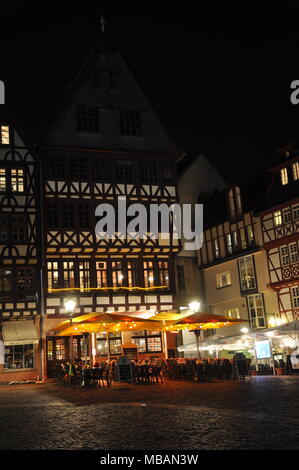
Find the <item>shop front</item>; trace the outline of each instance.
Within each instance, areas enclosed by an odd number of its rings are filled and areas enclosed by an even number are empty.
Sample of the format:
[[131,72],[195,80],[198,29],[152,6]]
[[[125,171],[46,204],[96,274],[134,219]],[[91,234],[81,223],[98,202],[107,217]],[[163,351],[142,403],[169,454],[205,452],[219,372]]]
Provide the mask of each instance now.
[[35,321],[24,321],[2,322],[2,331],[0,339],[0,382],[7,383],[14,381],[27,380],[35,380],[39,378],[40,374],[40,358],[39,337],[38,328]]

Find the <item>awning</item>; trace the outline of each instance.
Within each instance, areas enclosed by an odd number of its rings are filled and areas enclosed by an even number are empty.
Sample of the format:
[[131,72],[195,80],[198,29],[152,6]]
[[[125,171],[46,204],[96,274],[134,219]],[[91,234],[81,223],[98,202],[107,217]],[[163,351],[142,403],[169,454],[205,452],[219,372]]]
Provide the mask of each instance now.
[[38,344],[39,338],[37,329],[33,321],[20,321],[18,322],[8,322],[3,325],[2,333],[3,335],[4,344],[8,346],[9,345]]

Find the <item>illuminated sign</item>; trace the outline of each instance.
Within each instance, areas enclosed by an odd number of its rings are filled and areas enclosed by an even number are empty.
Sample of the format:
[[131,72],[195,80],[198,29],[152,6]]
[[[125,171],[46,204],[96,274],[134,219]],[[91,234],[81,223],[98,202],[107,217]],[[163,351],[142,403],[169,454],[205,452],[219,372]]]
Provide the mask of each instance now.
[[261,359],[272,358],[271,349],[270,341],[268,340],[265,340],[261,341],[257,341],[256,344],[256,355],[257,359]]

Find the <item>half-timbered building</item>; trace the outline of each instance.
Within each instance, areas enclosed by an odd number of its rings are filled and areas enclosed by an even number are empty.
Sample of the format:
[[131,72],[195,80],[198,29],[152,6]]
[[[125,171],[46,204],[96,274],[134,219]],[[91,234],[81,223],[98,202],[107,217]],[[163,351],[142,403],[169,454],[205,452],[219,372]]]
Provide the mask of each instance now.
[[285,322],[290,322],[299,319],[299,153],[294,150],[291,145],[286,148],[282,149],[280,162],[276,166],[271,169],[272,180],[268,192],[268,208],[262,211],[260,215],[264,247],[266,251],[269,274],[269,285],[277,294],[279,309],[278,314],[278,318]]
[[[167,134],[124,61],[120,53],[105,33],[101,33],[73,83],[41,148],[41,157],[43,164],[43,198],[45,261],[44,266],[44,279],[47,346],[47,360],[51,361],[67,358],[69,345],[67,339],[55,337],[55,325],[69,315],[65,300],[72,296],[76,304],[73,314],[78,315],[94,312],[138,312],[147,316],[156,312],[173,310],[175,306],[175,290],[174,257],[179,249],[179,242],[171,237],[153,240],[150,236],[140,239],[124,237],[116,231],[115,236],[105,239],[96,238],[95,227],[99,218],[95,215],[97,206],[104,203],[117,207],[118,198],[126,198],[127,207],[134,203],[142,203],[147,209],[150,204],[173,203],[178,200],[175,163],[178,156],[178,150]],[[162,352],[161,335],[141,331],[134,340],[144,355]],[[130,339],[124,334],[116,336],[111,333],[110,352],[114,355],[121,354],[121,343]],[[107,354],[107,344],[102,344],[102,336],[98,335],[97,355]],[[73,338],[72,348],[78,352],[82,338]]]
[[36,241],[40,238],[39,197],[39,172],[35,152],[28,143],[5,106],[1,104],[0,119],[0,321],[4,353],[0,362],[0,382],[6,382],[19,379],[35,379],[40,375],[39,346],[40,299],[40,242]]

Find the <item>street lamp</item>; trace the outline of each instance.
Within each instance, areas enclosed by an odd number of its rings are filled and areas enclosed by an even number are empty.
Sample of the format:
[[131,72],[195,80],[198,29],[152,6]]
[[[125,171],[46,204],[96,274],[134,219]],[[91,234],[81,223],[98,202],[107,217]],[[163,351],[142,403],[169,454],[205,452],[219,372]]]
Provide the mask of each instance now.
[[189,307],[192,311],[194,313],[198,312],[200,308],[200,303],[198,301],[194,301],[190,303],[189,306]]
[[249,329],[245,327],[243,327],[240,331],[242,332],[240,333],[247,334],[249,331]]
[[67,312],[69,313],[70,317],[70,323],[72,323],[72,316],[76,307],[77,304],[76,299],[72,298],[66,298],[64,301],[64,306]]

